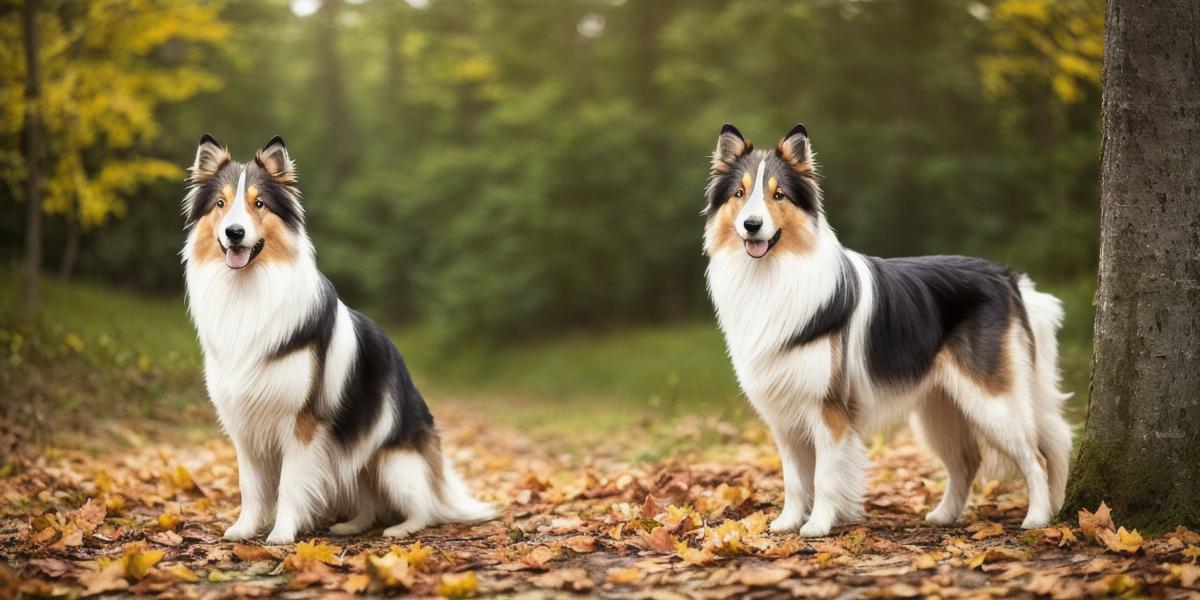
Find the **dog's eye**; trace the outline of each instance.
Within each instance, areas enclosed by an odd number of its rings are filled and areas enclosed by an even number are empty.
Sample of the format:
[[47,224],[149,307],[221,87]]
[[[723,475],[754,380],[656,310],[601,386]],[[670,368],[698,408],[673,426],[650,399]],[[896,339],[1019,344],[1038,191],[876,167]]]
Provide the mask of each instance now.
[[744,195],[744,190],[740,188],[735,192],[734,197],[737,198],[742,198]]
[[225,206],[225,201],[222,199],[218,199],[216,203],[217,207],[222,208]]
[[264,207],[264,202],[260,199],[255,201],[255,207],[259,209],[260,209]]
[[773,196],[773,199],[779,201],[777,200],[782,200],[785,198],[785,194],[780,190],[776,190]]

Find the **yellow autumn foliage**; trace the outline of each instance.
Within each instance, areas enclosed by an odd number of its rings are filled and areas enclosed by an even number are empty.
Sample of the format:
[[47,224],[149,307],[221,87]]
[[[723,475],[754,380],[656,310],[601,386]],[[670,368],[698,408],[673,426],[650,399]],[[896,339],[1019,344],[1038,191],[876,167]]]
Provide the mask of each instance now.
[[1031,80],[1048,86],[1061,102],[1072,103],[1084,100],[1089,90],[1099,90],[1103,47],[1104,6],[1103,0],[1001,0],[987,17],[993,32],[991,39],[992,50],[979,59],[984,90],[992,96],[1007,96],[1015,93],[1018,82]]
[[[47,213],[69,216],[86,229],[102,226],[111,218],[124,216],[130,196],[140,185],[153,180],[182,178],[184,172],[173,163],[148,156],[148,146],[161,133],[155,111],[164,103],[177,102],[219,87],[220,79],[202,65],[202,51],[228,39],[230,27],[219,19],[220,3],[196,3],[183,0],[96,0],[66,5],[62,10],[42,10],[37,19],[42,96],[39,109],[45,143],[43,162],[43,208]],[[20,146],[25,117],[25,57],[20,19],[9,19],[0,24],[0,152],[0,179],[14,186],[25,177],[26,167]]]

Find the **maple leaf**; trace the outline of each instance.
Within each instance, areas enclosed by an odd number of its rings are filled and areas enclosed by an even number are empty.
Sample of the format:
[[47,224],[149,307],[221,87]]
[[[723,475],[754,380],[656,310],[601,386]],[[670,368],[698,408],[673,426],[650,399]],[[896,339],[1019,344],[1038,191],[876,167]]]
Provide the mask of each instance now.
[[175,578],[181,581],[193,583],[199,581],[199,576],[185,564],[178,563],[166,569],[166,572]]
[[727,519],[716,527],[710,527],[705,530],[704,545],[718,555],[728,556],[737,554],[744,549],[743,541],[747,534],[745,527],[737,521]]
[[1101,502],[1100,506],[1094,514],[1086,509],[1079,509],[1078,518],[1081,532],[1087,537],[1094,540],[1098,540],[1098,532],[1104,530],[1111,530],[1116,529],[1111,517],[1111,511],[1105,502]]
[[295,551],[284,560],[284,567],[290,571],[297,572],[303,571],[308,563],[317,562],[332,565],[340,564],[339,554],[342,549],[322,541],[315,542],[301,542],[296,544]]
[[1107,549],[1113,552],[1118,553],[1136,554],[1140,549],[1144,541],[1138,530],[1127,531],[1124,527],[1120,527],[1116,532],[1107,529],[1098,531],[1097,536]]
[[475,571],[468,571],[464,573],[451,573],[443,574],[437,589],[437,593],[442,596],[448,598],[464,598],[473,597],[477,591],[477,579]]
[[675,543],[675,554],[689,564],[698,565],[704,565],[712,562],[716,559],[711,550],[704,548],[699,549],[688,546],[686,542],[680,541]]
[[419,540],[405,547],[393,546],[388,553],[406,559],[410,567],[416,570],[424,570],[427,568],[433,552],[431,548],[424,546]]
[[367,555],[366,572],[371,581],[370,588],[374,592],[411,589],[415,575],[407,559],[389,552],[381,556]]
[[89,498],[85,504],[73,513],[72,517],[75,524],[83,533],[90,533],[96,529],[105,520],[107,509],[105,505],[93,498]]

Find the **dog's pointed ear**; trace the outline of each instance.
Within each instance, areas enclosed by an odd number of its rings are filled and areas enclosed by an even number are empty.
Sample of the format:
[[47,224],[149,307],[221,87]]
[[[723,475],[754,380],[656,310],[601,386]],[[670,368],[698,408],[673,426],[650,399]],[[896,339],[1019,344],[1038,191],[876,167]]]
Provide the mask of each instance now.
[[256,153],[255,162],[280,183],[293,183],[295,179],[295,170],[294,163],[290,158],[284,142],[280,136],[274,136]]
[[740,158],[753,149],[753,145],[743,137],[739,130],[731,124],[725,123],[722,128],[718,138],[717,145],[712,155],[711,169],[714,174],[728,172],[736,162]]
[[794,170],[803,174],[811,174],[815,172],[815,166],[813,160],[813,154],[806,128],[803,123],[798,122],[791,129],[780,141],[776,149],[777,156],[790,166]]
[[193,164],[190,168],[190,179],[194,184],[210,179],[219,171],[222,166],[231,160],[230,154],[211,134],[205,133],[201,138]]

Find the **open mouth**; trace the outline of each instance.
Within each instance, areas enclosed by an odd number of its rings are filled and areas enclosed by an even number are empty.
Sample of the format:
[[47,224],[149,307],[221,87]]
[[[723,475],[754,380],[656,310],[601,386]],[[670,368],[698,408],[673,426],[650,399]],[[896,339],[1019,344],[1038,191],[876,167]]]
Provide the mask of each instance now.
[[781,239],[782,229],[778,229],[774,235],[768,240],[744,240],[745,249],[750,256],[756,259],[761,258],[766,255],[773,246]]
[[252,247],[241,246],[241,245],[224,248],[226,264],[229,268],[236,269],[241,269],[248,265],[261,251],[265,242],[265,238],[260,240]]

